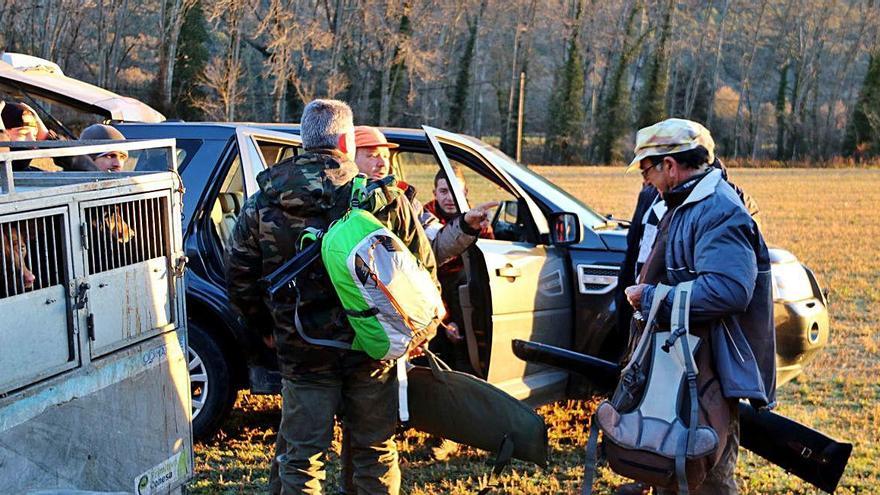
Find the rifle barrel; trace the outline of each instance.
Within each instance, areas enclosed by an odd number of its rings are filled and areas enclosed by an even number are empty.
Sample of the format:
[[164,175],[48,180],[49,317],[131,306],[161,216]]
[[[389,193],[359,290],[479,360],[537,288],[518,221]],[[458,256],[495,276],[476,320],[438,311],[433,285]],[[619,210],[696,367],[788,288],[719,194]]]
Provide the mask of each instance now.
[[312,263],[320,258],[321,250],[321,244],[320,240],[313,242],[303,250],[270,274],[263,278],[261,281],[270,299],[274,298],[276,294],[288,288],[295,277]]

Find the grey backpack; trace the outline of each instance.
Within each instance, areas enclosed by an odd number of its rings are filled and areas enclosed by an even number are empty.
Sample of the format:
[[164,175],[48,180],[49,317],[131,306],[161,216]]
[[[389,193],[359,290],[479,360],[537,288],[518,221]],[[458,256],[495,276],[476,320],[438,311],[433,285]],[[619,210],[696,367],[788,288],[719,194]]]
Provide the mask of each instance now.
[[659,487],[686,494],[701,484],[709,471],[718,461],[724,449],[730,420],[730,408],[722,394],[712,363],[710,346],[700,338],[691,334],[688,315],[692,281],[676,285],[672,309],[670,331],[659,331],[655,322],[657,310],[672,288],[658,284],[644,330],[632,358],[622,372],[620,381],[611,400],[602,402],[592,418],[588,444],[583,494],[591,493],[593,476],[596,464],[598,432],[602,431],[605,457],[612,470],[621,475]]

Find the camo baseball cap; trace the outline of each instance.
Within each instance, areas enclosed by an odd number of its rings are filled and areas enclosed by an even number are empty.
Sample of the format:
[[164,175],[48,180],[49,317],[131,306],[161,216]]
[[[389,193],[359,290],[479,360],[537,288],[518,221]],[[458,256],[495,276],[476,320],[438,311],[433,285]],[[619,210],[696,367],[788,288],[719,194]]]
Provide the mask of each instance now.
[[709,154],[708,163],[714,162],[714,141],[708,129],[699,123],[684,119],[670,118],[639,130],[636,137],[635,155],[626,170],[627,173],[640,168],[640,162],[645,158],[653,156],[666,155],[694,149],[701,145],[707,149]]

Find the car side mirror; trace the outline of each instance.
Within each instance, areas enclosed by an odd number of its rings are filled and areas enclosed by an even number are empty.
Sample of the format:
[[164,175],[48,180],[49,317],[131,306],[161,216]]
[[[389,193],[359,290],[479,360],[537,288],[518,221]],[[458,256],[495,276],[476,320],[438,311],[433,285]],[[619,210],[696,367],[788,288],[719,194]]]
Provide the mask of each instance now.
[[550,237],[552,245],[559,245],[564,246],[579,243],[582,237],[581,227],[579,218],[576,214],[568,212],[555,212],[550,214],[549,220],[550,226]]

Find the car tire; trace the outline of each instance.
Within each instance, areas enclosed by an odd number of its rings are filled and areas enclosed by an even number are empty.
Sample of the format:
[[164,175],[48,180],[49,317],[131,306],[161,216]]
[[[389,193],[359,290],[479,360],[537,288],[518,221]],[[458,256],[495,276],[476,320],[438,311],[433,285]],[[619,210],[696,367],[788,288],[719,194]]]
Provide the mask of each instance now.
[[235,401],[236,392],[231,382],[230,367],[220,346],[198,323],[190,320],[188,328],[188,351],[187,356],[191,383],[192,403],[192,421],[193,435],[195,439],[206,439],[212,436],[227,417]]

